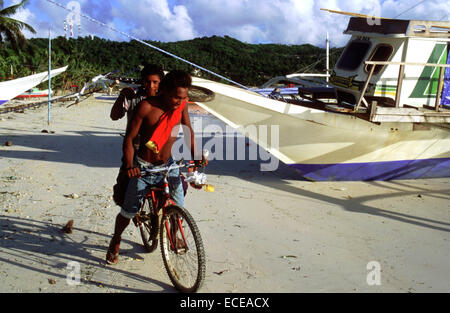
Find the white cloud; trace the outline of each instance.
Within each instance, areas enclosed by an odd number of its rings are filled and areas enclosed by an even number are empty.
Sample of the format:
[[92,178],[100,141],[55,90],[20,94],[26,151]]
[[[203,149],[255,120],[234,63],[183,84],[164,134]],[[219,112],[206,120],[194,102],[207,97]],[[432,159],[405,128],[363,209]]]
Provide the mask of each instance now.
[[[450,7],[446,1],[438,0],[429,0],[414,6],[421,1],[399,0],[239,0],[139,0],[132,2],[126,0],[98,1],[88,0],[79,0],[83,13],[143,40],[174,41],[191,39],[197,37],[217,35],[222,36],[227,35],[242,41],[253,43],[267,43],[298,44],[309,43],[315,45],[324,46],[326,31],[330,33],[332,46],[344,46],[349,36],[343,34],[350,17],[321,11],[320,8],[367,14],[380,15],[386,17],[395,17],[404,12],[399,18],[408,19],[450,19]],[[44,0],[30,2],[26,9],[19,12],[17,17],[33,26],[38,32],[37,37],[47,37],[50,24],[55,35],[63,35],[63,22],[68,12]],[[124,36],[82,18],[82,36],[90,34],[114,40],[128,40]],[[71,0],[56,0],[65,6]]]
[[227,35],[236,36],[237,39],[248,42],[266,42],[292,44],[310,43],[316,45],[324,46],[327,30],[336,45],[343,45],[348,38],[342,34],[346,28],[348,21],[348,17],[339,15],[333,15],[320,10],[322,8],[352,11],[358,8],[369,11],[378,5],[378,0],[356,0],[352,1],[336,0],[273,0],[269,1],[253,0],[240,1],[220,0],[211,1],[203,0],[192,0],[185,4],[194,22],[194,28],[198,34],[203,36],[220,35]]
[[173,41],[185,40],[195,38],[196,34],[193,28],[193,23],[185,6],[181,5],[175,5],[172,10],[166,0],[143,0],[136,2],[130,7],[128,0],[118,0],[121,6],[120,15],[115,17],[119,20],[125,21],[129,24],[130,30],[132,35],[140,39],[146,40]]
[[[290,44],[310,43],[316,45],[324,46],[326,32],[330,32],[330,37],[334,46],[343,46],[347,41],[349,36],[342,34],[348,25],[349,16],[334,14],[319,10],[323,8],[386,17],[394,17],[402,12],[416,5],[409,0],[388,0],[384,1],[376,0],[271,0],[264,1],[259,0],[192,0],[183,1],[194,23],[194,28],[197,34],[204,36],[219,35],[233,35],[240,40],[250,42],[268,42]],[[448,2],[439,0],[429,0],[422,3],[413,9],[400,16],[400,18],[411,19],[438,19],[449,15],[449,10]]]

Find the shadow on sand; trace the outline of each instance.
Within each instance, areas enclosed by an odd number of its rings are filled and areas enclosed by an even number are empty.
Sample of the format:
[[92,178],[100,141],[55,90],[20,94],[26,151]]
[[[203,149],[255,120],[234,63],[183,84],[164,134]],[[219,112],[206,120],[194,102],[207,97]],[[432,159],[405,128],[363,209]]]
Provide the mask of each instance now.
[[[237,160],[237,154],[234,155],[234,160],[223,160],[211,161],[206,170],[207,174],[230,176],[235,177],[278,190],[290,193],[296,196],[301,196],[318,200],[338,205],[344,210],[360,214],[367,214],[381,217],[422,227],[446,232],[450,232],[450,223],[443,221],[430,219],[378,208],[365,204],[372,200],[377,200],[410,196],[416,197],[419,195],[439,199],[450,200],[450,189],[430,190],[430,188],[420,187],[419,184],[412,184],[407,181],[386,181],[360,182],[378,188],[383,188],[390,191],[389,193],[356,197],[349,199],[336,198],[325,193],[320,193],[309,191],[293,185],[288,181],[305,181],[296,170],[279,161],[278,168],[274,171],[261,171],[261,165],[270,164],[265,156],[263,160],[259,157],[255,160],[248,160],[249,151],[255,143],[246,139],[246,149],[245,153],[247,160]],[[203,138],[203,147],[208,139]],[[336,182],[337,186],[347,182]],[[328,183],[314,182],[314,184],[326,184]],[[225,139],[222,146],[225,147]],[[351,182],[356,184],[359,182]]]
[[[212,159],[205,173],[221,176],[232,176],[293,194],[335,204],[347,211],[356,213],[373,215],[432,229],[450,232],[450,224],[446,222],[419,217],[411,215],[373,207],[364,203],[371,200],[393,197],[402,197],[420,194],[430,197],[450,200],[450,189],[438,190],[431,190],[401,181],[383,182],[383,188],[389,188],[390,192],[385,194],[373,196],[353,197],[351,201],[344,199],[339,199],[325,194],[308,191],[290,184],[288,180],[303,180],[297,171],[277,160],[278,166],[275,171],[261,171],[261,164],[269,164],[271,159],[276,157],[266,153],[262,158],[257,147],[257,158],[250,158],[250,150],[255,151],[256,143],[240,136],[234,135],[229,139],[230,134],[209,135],[196,140],[202,143],[201,148],[205,147],[212,148],[212,154],[220,156],[217,160]],[[80,164],[90,167],[109,168],[119,168],[122,154],[121,149],[123,138],[116,132],[106,129],[102,131],[90,131],[74,132],[74,135],[43,134],[29,135],[17,135],[9,137],[15,145],[30,147],[41,151],[25,151],[15,150],[13,146],[6,149],[0,150],[0,157],[33,160],[44,160],[50,162],[56,162]],[[226,150],[231,141],[234,147],[232,157],[226,157]],[[238,160],[238,147],[245,147],[244,160]],[[377,187],[381,187],[381,182],[363,182]],[[213,138],[218,145],[210,145]],[[217,149],[223,151],[213,151]]]
[[[75,227],[72,234],[65,234],[61,229],[60,225],[34,220],[0,215],[0,262],[12,265],[24,270],[34,271],[51,277],[58,278],[65,281],[69,272],[67,268],[69,262],[75,261],[79,263],[81,268],[81,283],[96,286],[102,285],[102,287],[121,292],[148,292],[149,290],[118,286],[107,281],[96,281],[98,276],[108,278],[119,275],[126,278],[128,285],[133,285],[133,281],[142,285],[142,283],[157,286],[163,290],[159,292],[177,292],[172,286],[139,274],[125,271],[116,267],[106,265],[105,260],[92,254],[106,254],[110,236],[88,230]],[[143,253],[143,248],[135,243],[124,240],[124,242],[132,243],[133,249],[123,249],[120,254],[131,257],[138,257],[136,253]]]
[[[33,160],[39,160],[51,162],[57,162],[84,165],[88,167],[113,168],[120,167],[122,152],[122,144],[123,138],[116,132],[107,132],[77,131],[70,135],[51,134],[42,133],[30,135],[16,135],[8,136],[6,140],[12,141],[13,146],[0,150],[0,157],[16,159]],[[21,146],[33,149],[33,151],[24,151],[16,149],[15,146]]]

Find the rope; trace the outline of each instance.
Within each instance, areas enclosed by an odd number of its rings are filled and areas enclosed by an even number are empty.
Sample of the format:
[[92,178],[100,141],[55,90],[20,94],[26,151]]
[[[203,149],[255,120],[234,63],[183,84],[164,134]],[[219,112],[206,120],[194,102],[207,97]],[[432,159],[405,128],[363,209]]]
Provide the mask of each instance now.
[[402,12],[394,17],[394,19],[398,18],[399,17],[405,13],[413,9],[423,3],[429,0],[423,0]]
[[[224,80],[236,85],[247,90],[251,89],[232,80],[211,71],[198,65],[175,55],[160,48],[145,42],[133,36],[119,30],[111,26],[106,25],[106,24],[80,12],[80,15],[88,20],[101,26],[107,28],[124,36],[130,39],[135,40],[147,46],[167,55],[179,60],[199,69],[209,73]],[[45,0],[51,3],[62,8],[67,11],[73,12],[61,4],[52,0]]]

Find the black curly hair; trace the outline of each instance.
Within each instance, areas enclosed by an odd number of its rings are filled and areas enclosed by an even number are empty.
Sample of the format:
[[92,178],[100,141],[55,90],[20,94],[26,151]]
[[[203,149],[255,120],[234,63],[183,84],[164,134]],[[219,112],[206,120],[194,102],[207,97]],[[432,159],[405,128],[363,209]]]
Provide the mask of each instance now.
[[179,87],[187,88],[191,88],[192,83],[192,79],[190,74],[184,71],[180,70],[174,70],[165,75],[165,76],[161,81],[159,87],[159,89],[163,92],[169,92]]
[[161,66],[154,64],[146,64],[142,70],[141,71],[141,78],[142,80],[146,78],[147,76],[152,75],[158,75],[162,81],[165,75],[163,70]]

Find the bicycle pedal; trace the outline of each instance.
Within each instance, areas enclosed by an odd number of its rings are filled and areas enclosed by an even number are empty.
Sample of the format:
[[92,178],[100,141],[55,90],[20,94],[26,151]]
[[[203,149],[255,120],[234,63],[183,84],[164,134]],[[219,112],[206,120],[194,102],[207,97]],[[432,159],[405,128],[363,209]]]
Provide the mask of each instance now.
[[184,248],[180,248],[176,249],[176,253],[180,255],[182,255],[186,254],[186,253],[188,249],[186,247]]

